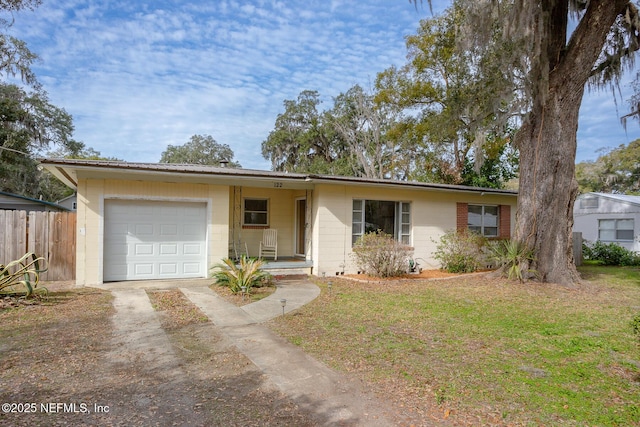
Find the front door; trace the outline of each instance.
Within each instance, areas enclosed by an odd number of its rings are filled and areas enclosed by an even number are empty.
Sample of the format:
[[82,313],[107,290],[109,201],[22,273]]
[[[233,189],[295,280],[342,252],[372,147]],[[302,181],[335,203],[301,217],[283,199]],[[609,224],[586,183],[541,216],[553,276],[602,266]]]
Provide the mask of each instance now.
[[306,199],[296,199],[296,226],[295,251],[295,255],[304,257],[306,254],[306,243],[305,245],[306,237]]

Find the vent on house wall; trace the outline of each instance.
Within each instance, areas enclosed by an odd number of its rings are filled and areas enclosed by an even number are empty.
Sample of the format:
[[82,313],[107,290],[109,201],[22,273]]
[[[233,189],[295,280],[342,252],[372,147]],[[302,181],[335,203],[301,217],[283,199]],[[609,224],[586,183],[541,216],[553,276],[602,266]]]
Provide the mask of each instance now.
[[599,206],[599,197],[585,197],[580,199],[580,208],[583,209],[598,208]]

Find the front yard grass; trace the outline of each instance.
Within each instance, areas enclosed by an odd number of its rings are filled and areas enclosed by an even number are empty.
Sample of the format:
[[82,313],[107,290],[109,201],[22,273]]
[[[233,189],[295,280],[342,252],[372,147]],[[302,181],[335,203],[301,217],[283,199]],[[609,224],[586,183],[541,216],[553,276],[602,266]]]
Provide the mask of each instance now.
[[480,276],[441,281],[392,281],[381,283],[362,283],[335,279],[330,293],[324,281],[318,283],[324,290],[319,298],[296,313],[275,319],[271,324],[276,331],[335,369],[353,373],[371,384],[376,391],[406,410],[417,423],[430,418],[447,419],[457,425],[584,425],[615,426],[640,425],[640,346],[629,323],[640,310],[640,269],[589,266],[580,270],[587,282],[573,289],[550,284],[523,284]]

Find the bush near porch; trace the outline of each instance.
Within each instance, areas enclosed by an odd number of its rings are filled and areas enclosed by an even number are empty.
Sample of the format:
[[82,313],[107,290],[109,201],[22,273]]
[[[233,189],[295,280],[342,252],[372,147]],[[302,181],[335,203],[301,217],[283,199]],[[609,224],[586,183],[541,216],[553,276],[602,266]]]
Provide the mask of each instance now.
[[358,238],[353,247],[353,256],[357,265],[361,271],[372,276],[381,277],[398,277],[407,273],[410,266],[410,260],[413,253],[413,248],[397,241],[394,237],[379,230],[379,231],[366,233]]

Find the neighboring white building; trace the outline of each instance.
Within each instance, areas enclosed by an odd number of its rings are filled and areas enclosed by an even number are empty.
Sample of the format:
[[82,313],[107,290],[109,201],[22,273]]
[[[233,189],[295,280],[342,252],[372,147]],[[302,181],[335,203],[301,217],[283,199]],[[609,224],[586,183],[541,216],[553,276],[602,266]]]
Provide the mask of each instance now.
[[581,232],[583,239],[591,242],[600,241],[607,243],[614,243],[633,251],[640,252],[640,196],[634,196],[593,192],[580,195],[576,200],[574,207],[574,232]]
[[66,208],[73,212],[77,212],[77,194],[73,194],[56,202],[57,204]]
[[30,212],[41,211],[52,212],[65,211],[69,210],[65,206],[50,202],[32,198],[21,195],[9,193],[0,190],[0,210],[18,210]]

